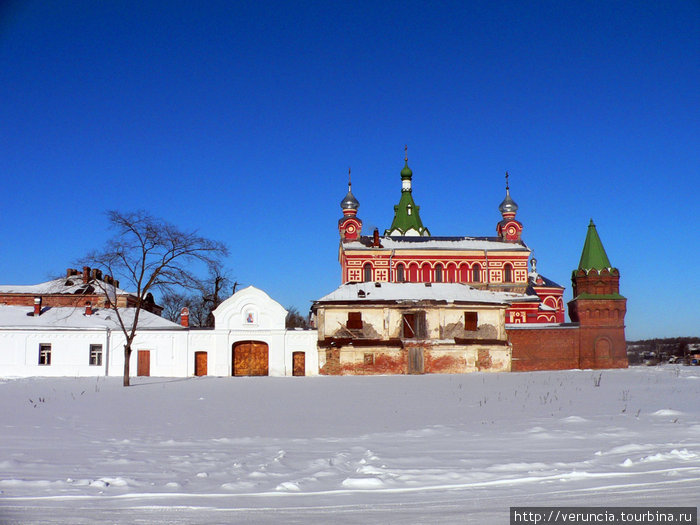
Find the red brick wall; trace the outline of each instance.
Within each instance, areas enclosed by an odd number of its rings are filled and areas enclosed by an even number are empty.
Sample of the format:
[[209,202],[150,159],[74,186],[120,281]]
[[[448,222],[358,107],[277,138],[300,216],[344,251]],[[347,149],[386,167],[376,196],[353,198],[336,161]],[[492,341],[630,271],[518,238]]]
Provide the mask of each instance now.
[[[47,294],[41,296],[42,300],[41,307],[84,307],[89,301],[94,308],[107,308],[105,295],[91,294],[82,294],[78,295],[70,294]],[[34,305],[35,294],[0,294],[0,304],[16,306],[26,306],[31,309]],[[136,302],[134,296],[120,295],[117,298],[117,303],[119,307],[123,307],[127,306],[131,307],[135,306]],[[155,305],[144,304],[143,308],[148,311],[160,315],[162,311],[162,307]]]
[[507,330],[508,339],[512,344],[512,371],[528,371],[545,370],[626,368],[628,364],[624,328],[617,326],[579,326],[566,328],[555,327],[512,329]]
[[561,370],[579,368],[579,327],[569,328],[541,328],[507,329],[507,336],[512,345],[512,371]]

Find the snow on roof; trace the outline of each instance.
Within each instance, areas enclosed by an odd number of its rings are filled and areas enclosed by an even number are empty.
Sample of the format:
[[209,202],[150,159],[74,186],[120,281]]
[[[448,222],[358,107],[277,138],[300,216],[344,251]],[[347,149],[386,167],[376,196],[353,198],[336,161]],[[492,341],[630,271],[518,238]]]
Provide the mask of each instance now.
[[[106,289],[111,295],[115,293],[118,295],[133,295],[132,293],[113,286],[103,281],[98,285],[91,279],[87,285],[83,283],[81,276],[73,276],[66,278],[60,278],[32,285],[0,285],[0,293],[10,293],[39,295],[56,294],[90,294],[92,293],[103,294]],[[86,290],[88,285],[95,291]]]
[[[33,316],[33,307],[27,306],[18,306],[0,305],[0,328],[49,329],[106,329],[121,329],[115,312],[111,309],[92,309],[92,315],[85,315],[85,308],[79,307],[44,307],[39,316]],[[139,315],[138,329],[185,329],[182,326],[142,309]],[[130,325],[134,318],[135,308],[119,308],[120,313],[126,325]]]
[[316,301],[316,303],[334,302],[352,302],[363,301],[367,302],[384,301],[436,301],[505,304],[509,304],[513,302],[536,302],[539,298],[517,293],[480,290],[461,283],[414,283],[365,282],[361,283],[346,283],[327,295]]
[[[516,243],[504,242],[496,237],[491,238],[457,237],[393,237],[385,236],[380,238],[381,247],[388,250],[397,249],[459,250],[520,251],[531,251],[524,243]],[[371,246],[372,238],[363,236],[360,240],[342,243],[346,250],[361,250],[370,249],[377,250],[378,248]]]

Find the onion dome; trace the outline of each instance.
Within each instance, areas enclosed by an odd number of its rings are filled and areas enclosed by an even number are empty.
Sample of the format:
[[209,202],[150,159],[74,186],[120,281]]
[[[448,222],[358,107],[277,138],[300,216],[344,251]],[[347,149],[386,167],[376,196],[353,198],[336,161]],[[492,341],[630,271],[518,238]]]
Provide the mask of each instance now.
[[502,215],[509,214],[513,214],[513,217],[518,210],[518,206],[515,202],[511,197],[509,191],[508,177],[510,177],[506,171],[506,196],[499,206],[498,208]]
[[349,176],[348,187],[348,192],[347,194],[340,203],[341,209],[346,210],[357,210],[359,207],[359,202],[352,193],[351,187],[350,170],[349,168],[348,178]]
[[[407,152],[407,146],[405,146],[405,164],[403,168],[400,173],[402,181],[406,181],[406,180],[410,181],[412,177],[412,171],[409,167],[408,165]],[[408,186],[408,189],[410,189],[410,186]]]
[[352,193],[351,189],[351,185],[349,185],[349,189],[347,194],[341,202],[340,205],[343,210],[350,209],[357,210],[359,207],[359,202]]

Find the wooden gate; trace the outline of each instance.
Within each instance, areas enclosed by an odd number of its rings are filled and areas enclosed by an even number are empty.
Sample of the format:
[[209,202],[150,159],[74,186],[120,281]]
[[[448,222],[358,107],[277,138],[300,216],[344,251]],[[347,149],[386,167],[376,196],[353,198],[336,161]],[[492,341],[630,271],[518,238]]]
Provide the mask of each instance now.
[[292,353],[293,361],[293,376],[305,376],[305,353],[301,351],[297,351]]
[[194,355],[195,360],[194,371],[195,376],[207,376],[207,352],[201,351],[197,351]]
[[150,351],[146,350],[138,350],[137,355],[137,376],[150,376]]
[[256,341],[246,341],[233,344],[233,354],[232,358],[233,364],[232,376],[267,376],[269,368],[269,352],[267,343]]
[[422,347],[408,347],[408,374],[424,374],[424,353]]

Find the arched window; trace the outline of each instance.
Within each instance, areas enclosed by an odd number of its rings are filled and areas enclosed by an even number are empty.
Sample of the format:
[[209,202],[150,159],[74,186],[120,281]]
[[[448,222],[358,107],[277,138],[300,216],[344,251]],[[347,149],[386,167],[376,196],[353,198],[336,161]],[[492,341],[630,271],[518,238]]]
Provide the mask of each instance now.
[[396,282],[405,282],[405,269],[403,264],[399,264],[396,269]]
[[504,268],[504,282],[509,283],[513,282],[512,277],[512,267],[510,264],[506,264]]
[[443,282],[443,266],[438,264],[435,268],[435,282]]
[[418,264],[414,263],[410,265],[409,270],[409,279],[407,279],[411,282],[419,282],[419,269]]
[[476,264],[472,267],[472,282],[481,282],[481,269],[480,265]]
[[368,282],[372,281],[372,267],[370,263],[366,263],[363,267],[363,280],[364,282]]

